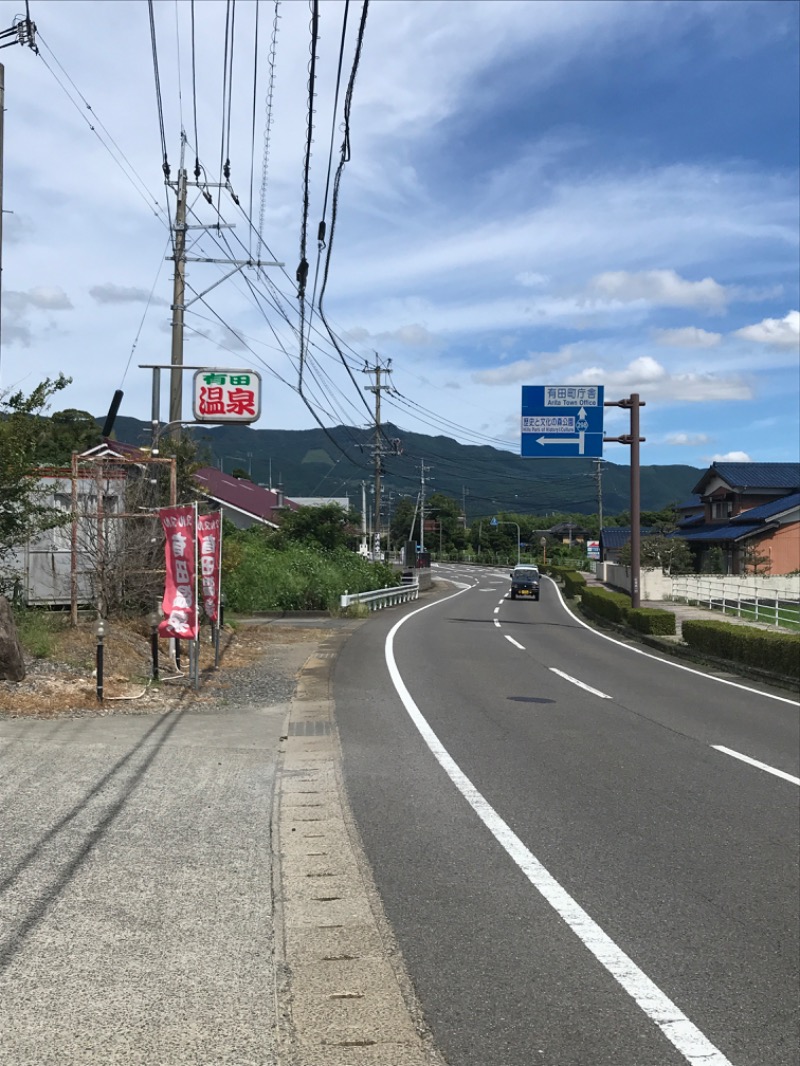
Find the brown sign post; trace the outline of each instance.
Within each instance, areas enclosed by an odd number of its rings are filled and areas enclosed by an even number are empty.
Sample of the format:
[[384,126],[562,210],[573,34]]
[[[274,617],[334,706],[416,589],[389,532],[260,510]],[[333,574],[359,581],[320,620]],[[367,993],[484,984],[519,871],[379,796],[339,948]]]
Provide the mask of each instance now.
[[630,410],[630,433],[614,438],[603,437],[604,442],[616,442],[629,445],[631,449],[630,458],[630,500],[631,524],[631,607],[639,608],[641,591],[640,580],[640,537],[641,515],[640,488],[640,453],[639,444],[646,439],[639,436],[640,430],[639,409],[647,404],[639,399],[639,394],[632,394],[628,398],[615,402],[605,401],[604,406],[614,406]]

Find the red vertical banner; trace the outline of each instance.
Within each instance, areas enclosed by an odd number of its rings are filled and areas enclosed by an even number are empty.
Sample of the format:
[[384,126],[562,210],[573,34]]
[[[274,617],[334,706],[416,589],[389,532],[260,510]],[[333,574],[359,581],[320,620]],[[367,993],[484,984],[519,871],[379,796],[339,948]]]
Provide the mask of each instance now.
[[201,592],[204,611],[210,621],[216,623],[219,618],[222,525],[220,511],[209,514],[198,516],[198,527],[197,532],[200,567]]
[[193,505],[160,508],[159,517],[166,537],[165,556],[166,568],[165,589],[162,605],[163,614],[167,616],[159,625],[159,636],[172,637],[188,640],[197,638],[198,632],[198,620],[196,596],[196,511]]

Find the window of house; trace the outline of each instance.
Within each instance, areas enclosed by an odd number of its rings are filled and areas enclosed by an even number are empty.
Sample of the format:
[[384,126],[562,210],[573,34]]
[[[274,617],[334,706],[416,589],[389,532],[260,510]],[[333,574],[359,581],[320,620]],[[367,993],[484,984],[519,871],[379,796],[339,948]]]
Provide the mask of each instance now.
[[725,519],[731,516],[733,512],[733,503],[729,500],[716,500],[712,502],[712,519]]

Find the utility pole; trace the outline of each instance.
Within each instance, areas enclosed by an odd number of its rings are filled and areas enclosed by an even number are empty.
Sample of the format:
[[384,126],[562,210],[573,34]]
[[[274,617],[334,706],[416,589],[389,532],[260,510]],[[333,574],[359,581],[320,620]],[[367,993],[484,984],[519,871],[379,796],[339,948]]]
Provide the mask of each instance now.
[[382,366],[376,351],[374,368],[366,365],[363,372],[375,376],[375,383],[365,387],[364,391],[372,392],[375,396],[375,411],[374,440],[372,449],[374,466],[374,521],[373,525],[375,550],[379,556],[381,552],[382,476],[383,466],[383,457],[386,453],[381,436],[381,391],[391,391],[392,387],[389,383],[382,383],[382,375],[390,376],[391,372],[391,359],[387,360],[386,365]]
[[[208,203],[214,203],[210,189],[226,189],[235,203],[239,202],[228,179],[217,183],[200,180],[202,172],[197,164],[195,168],[195,181],[189,181],[184,164],[187,139],[184,131],[181,135],[181,157],[177,181],[170,181],[166,159],[164,165],[166,186],[176,193],[176,209],[173,227],[173,254],[165,258],[175,262],[172,311],[171,367],[169,419],[173,436],[179,437],[182,418],[182,377],[185,311],[194,303],[202,300],[212,289],[246,267],[285,266],[282,262],[244,259],[186,256],[186,235],[189,230],[209,230],[234,229],[234,225],[218,221],[211,225],[187,224],[187,208],[188,189],[197,188]],[[201,292],[186,301],[186,262],[228,265],[231,269]]]
[[599,528],[602,532],[603,524],[603,510],[602,487],[602,475],[604,460],[596,457],[593,461],[595,468],[595,472],[594,476],[597,484],[597,490],[598,512]]
[[425,512],[425,490],[426,480],[425,476],[432,468],[425,465],[424,460],[420,460],[420,552],[424,551]]
[[185,167],[185,139],[181,139],[181,159],[176,189],[177,199],[174,228],[174,258],[175,267],[173,289],[172,320],[171,364],[169,422],[173,425],[172,434],[177,439],[180,435],[180,422],[182,418],[183,354],[185,301],[185,282],[186,260],[185,255],[186,235],[187,173]]
[[[21,19],[18,15],[11,28],[0,31],[0,48],[4,48],[14,44],[30,47],[38,56],[38,48],[35,41],[36,25],[31,21],[29,13],[29,6],[26,0],[26,17]],[[2,260],[3,238],[3,176],[4,168],[3,155],[4,133],[4,65],[0,63],[0,305],[2,301]],[[1,309],[0,312],[0,372],[2,369]]]
[[647,439],[639,436],[640,430],[640,408],[647,404],[640,400],[639,394],[635,393],[617,402],[604,401],[604,407],[619,407],[630,411],[630,433],[614,438],[603,437],[604,442],[617,442],[630,446],[630,460],[631,542],[631,605],[634,609],[640,607],[640,523],[641,519],[640,492],[640,451],[639,444]]

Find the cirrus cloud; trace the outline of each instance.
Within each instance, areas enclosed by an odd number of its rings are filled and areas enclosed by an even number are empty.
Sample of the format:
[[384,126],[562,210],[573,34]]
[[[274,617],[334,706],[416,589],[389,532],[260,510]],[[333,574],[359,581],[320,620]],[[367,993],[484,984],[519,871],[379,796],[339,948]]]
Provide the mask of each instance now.
[[685,327],[673,329],[664,329],[656,331],[655,338],[657,344],[671,347],[708,349],[717,346],[723,337],[720,333],[711,332],[697,327]]

